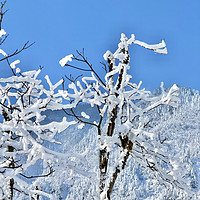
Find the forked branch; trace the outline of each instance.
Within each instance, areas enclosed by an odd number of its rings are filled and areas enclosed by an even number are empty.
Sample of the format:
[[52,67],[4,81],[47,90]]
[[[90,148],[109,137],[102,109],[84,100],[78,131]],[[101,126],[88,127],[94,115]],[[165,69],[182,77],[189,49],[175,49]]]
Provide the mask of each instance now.
[[0,13],[0,31],[2,28],[2,23],[4,15],[6,14],[8,10],[3,11],[3,9],[7,1],[6,0],[3,2],[1,2]]
[[29,45],[29,41],[28,40],[20,50],[16,49],[15,52],[14,52],[11,54],[1,59],[0,58],[0,62],[14,56],[29,48],[34,44],[36,43],[34,42],[30,44]]

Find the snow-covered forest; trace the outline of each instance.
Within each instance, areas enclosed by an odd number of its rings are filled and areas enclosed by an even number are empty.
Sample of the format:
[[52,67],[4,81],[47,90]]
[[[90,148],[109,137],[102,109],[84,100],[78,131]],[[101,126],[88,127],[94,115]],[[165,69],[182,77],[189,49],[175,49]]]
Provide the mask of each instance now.
[[[191,186],[195,191],[199,191],[200,172],[200,159],[199,155],[200,145],[199,129],[200,129],[199,113],[200,99],[199,92],[188,88],[179,87],[178,95],[181,101],[181,102],[178,108],[162,107],[158,108],[152,112],[149,115],[152,120],[151,131],[154,132],[161,141],[165,140],[166,144],[166,151],[172,156],[185,164],[184,170],[187,170],[186,176]],[[170,200],[174,199],[182,200],[182,199],[186,200],[190,199],[187,194],[183,195],[182,191],[171,186],[167,187],[163,186],[160,182],[155,179],[156,178],[140,165],[131,157],[126,167],[126,169],[118,178],[112,194],[112,199],[145,200]],[[77,135],[74,135],[74,129],[70,128],[67,138],[64,132],[60,140],[65,141],[64,149],[69,150],[72,143],[77,152],[85,152],[87,148],[87,160],[89,161],[91,169],[98,170],[98,141],[96,137],[97,131],[93,128],[88,133],[88,128],[84,126],[83,130],[79,130]],[[60,191],[61,197],[65,191],[67,193],[67,199],[98,199],[98,195],[95,191],[94,179],[78,178],[74,180],[73,184],[69,186],[67,191],[62,189]],[[49,116],[48,120],[52,121],[52,117],[59,119],[61,119],[61,111],[57,111],[57,114]],[[95,120],[99,117],[94,115],[92,110],[89,106],[87,114],[92,116]],[[159,94],[161,90],[155,90],[155,95]],[[199,199],[199,197],[193,197],[192,199]],[[81,105],[78,111],[82,110]],[[95,183],[98,184],[98,178]]]
[[[123,32],[118,45],[113,53],[108,50],[103,56],[106,63],[102,63],[104,70],[101,76],[86,57],[84,51],[77,51],[76,55],[67,55],[59,61],[60,67],[78,69],[78,75],[73,77],[70,73],[56,83],[52,83],[48,74],[42,79],[40,74],[44,67],[36,68],[30,71],[24,71],[17,56],[23,51],[27,51],[33,44],[26,42],[22,48],[12,52],[5,52],[3,48],[0,48],[0,62],[4,62],[6,68],[10,68],[10,76],[5,78],[0,77],[0,199],[5,200],[25,199],[78,200],[112,200],[173,200],[196,200],[200,199],[200,97],[199,92],[189,88],[173,85],[169,88],[164,88],[164,83],[152,93],[144,89],[141,82],[135,84],[133,75],[129,73],[131,56],[129,50],[136,45],[152,53],[167,54],[167,49],[164,39],[158,44],[148,44],[135,38],[133,33],[129,39]],[[5,46],[8,35],[2,26],[2,20],[7,11],[3,11],[6,1],[1,3],[0,34],[0,46]]]

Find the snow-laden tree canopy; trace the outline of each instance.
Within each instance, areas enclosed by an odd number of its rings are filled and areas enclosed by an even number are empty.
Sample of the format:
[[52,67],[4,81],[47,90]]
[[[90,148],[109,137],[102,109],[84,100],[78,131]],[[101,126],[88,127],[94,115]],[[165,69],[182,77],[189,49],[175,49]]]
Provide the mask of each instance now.
[[[70,126],[77,123],[73,121],[68,122],[64,116],[61,122],[53,121],[49,123],[44,123],[45,116],[43,112],[46,110],[56,110],[62,108],[62,95],[55,90],[63,83],[63,80],[58,81],[54,86],[47,75],[45,78],[48,84],[48,89],[44,88],[42,81],[38,77],[42,69],[24,72],[22,72],[18,65],[20,61],[16,60],[11,63],[9,61],[9,55],[2,50],[0,52],[1,52],[6,59],[14,75],[7,78],[0,78],[0,154],[0,199],[13,199],[16,193],[20,193],[32,199],[38,199],[41,195],[49,198],[50,199],[56,199],[48,191],[44,191],[39,187],[42,177],[52,176],[56,169],[56,173],[65,173],[66,179],[71,179],[70,171],[74,171],[88,177],[92,176],[93,174],[85,171],[76,164],[75,159],[80,161],[84,166],[85,161],[83,156],[76,154],[60,153],[46,147],[51,143],[60,144],[55,140],[55,136],[63,131]],[[34,172],[41,172],[36,174],[32,174],[30,168],[35,166],[42,168],[39,170],[31,170]],[[1,37],[7,33],[3,30],[1,30]]]
[[[78,56],[69,55],[60,61],[61,66],[66,66],[84,70],[68,63],[73,60],[86,63],[89,68],[87,71],[91,71],[91,76],[87,77],[83,77],[81,82],[72,80],[68,90],[64,91],[60,89],[59,93],[71,104],[64,105],[66,109],[71,109],[71,113],[78,121],[82,128],[86,123],[94,126],[98,129],[99,151],[99,187],[100,199],[110,199],[115,182],[119,174],[126,169],[127,162],[130,156],[142,166],[146,168],[159,180],[161,184],[167,185],[168,183],[189,193],[190,196],[195,195],[190,189],[189,183],[184,179],[185,175],[184,171],[178,159],[173,159],[164,151],[163,144],[164,141],[158,141],[155,134],[149,129],[150,121],[147,114],[159,106],[164,105],[177,107],[179,102],[177,91],[178,87],[174,84],[167,92],[161,82],[161,91],[160,95],[154,96],[148,91],[141,89],[141,82],[138,84],[130,82],[132,77],[128,72],[130,60],[129,50],[130,44],[136,44],[162,54],[167,54],[166,46],[164,41],[156,45],[149,45],[136,39],[133,34],[129,40],[124,34],[121,34],[121,41],[118,45],[118,49],[113,53],[107,51],[104,55],[104,59],[108,61],[107,72],[103,81],[85,57],[83,52],[77,52]],[[97,109],[99,116],[99,121],[88,121],[89,117],[85,114],[81,117],[77,116],[73,109],[78,106],[81,102],[88,104]],[[113,161],[112,157],[117,153],[119,155],[117,160]],[[104,118],[106,122],[102,123]]]

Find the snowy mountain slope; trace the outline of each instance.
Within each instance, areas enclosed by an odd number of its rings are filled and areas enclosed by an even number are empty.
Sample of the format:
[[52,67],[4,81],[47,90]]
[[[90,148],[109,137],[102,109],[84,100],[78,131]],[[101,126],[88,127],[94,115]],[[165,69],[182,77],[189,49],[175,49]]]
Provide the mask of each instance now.
[[[149,118],[151,119],[150,128],[157,138],[161,142],[166,146],[166,150],[172,157],[176,158],[185,164],[185,168],[188,172],[188,177],[186,177],[194,191],[200,191],[200,109],[200,99],[199,92],[188,88],[180,88],[179,93],[180,103],[179,107],[175,109],[170,107],[165,106],[159,107],[149,114]],[[176,189],[172,188],[166,188],[149,175],[148,171],[144,170],[140,165],[135,162],[133,158],[130,158],[126,167],[126,169],[118,178],[111,197],[116,200],[124,199],[131,200],[135,199],[140,200],[153,200],[188,199],[187,195]],[[62,146],[50,147],[65,152],[80,152],[84,154],[88,162],[88,169],[92,170],[98,173],[98,153],[97,148],[98,146],[97,133],[96,129],[87,125],[81,129],[77,129],[77,126],[73,127],[70,127],[58,136],[57,140],[62,142]],[[79,200],[86,199],[98,199],[98,177],[90,179],[76,176],[70,183],[64,183],[55,180],[55,183],[49,186],[52,192],[58,193],[61,199],[75,199]],[[81,105],[74,111],[79,115],[82,111],[91,116],[90,120],[94,121],[98,120],[98,114],[89,106]],[[66,115],[63,111],[58,111],[54,112],[46,112],[47,117],[45,121],[61,121],[61,118]],[[155,91],[155,95],[159,93],[159,90]],[[72,117],[68,117],[68,120],[72,120]],[[117,160],[117,155],[113,157]]]

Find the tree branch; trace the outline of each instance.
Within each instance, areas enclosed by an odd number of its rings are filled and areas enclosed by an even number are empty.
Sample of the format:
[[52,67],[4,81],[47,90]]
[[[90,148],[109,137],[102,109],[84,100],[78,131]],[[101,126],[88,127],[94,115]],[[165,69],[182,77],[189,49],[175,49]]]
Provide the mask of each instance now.
[[98,125],[97,125],[93,123],[88,122],[80,119],[74,112],[72,108],[70,110],[75,118],[80,122],[86,124],[90,125],[95,126],[98,128]]
[[83,71],[91,71],[93,70],[89,70],[77,67],[69,64],[65,64],[65,66],[69,66],[69,67],[77,69]]
[[74,58],[75,60],[86,63],[90,69],[89,71],[92,71],[99,80],[105,87],[106,85],[103,81],[99,76],[95,70],[93,69],[92,64],[90,64],[87,60],[87,59],[84,55],[84,48],[82,53],[77,50],[76,53],[77,51],[78,56],[79,56],[83,59]]
[[47,174],[41,175],[31,176],[27,176],[21,173],[19,174],[22,176],[28,179],[37,178],[42,177],[46,177],[53,173],[54,172],[56,171],[52,169],[54,168],[50,167],[50,172]]
[[0,62],[14,56],[20,53],[24,50],[25,50],[29,48],[36,43],[34,42],[29,45],[29,41],[28,40],[20,50],[16,49],[18,50],[15,50],[15,52],[1,59],[0,58]]
[[2,24],[3,18],[6,13],[8,10],[7,10],[3,12],[3,9],[7,1],[6,0],[2,3],[1,1],[0,14],[0,31],[2,28]]

